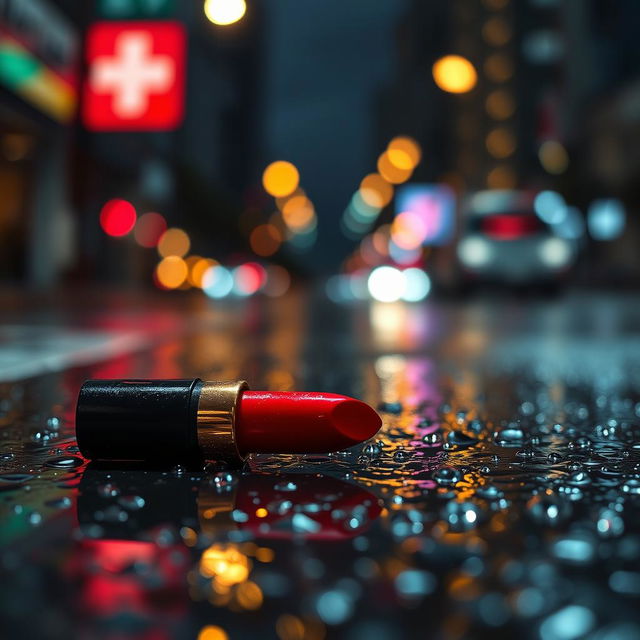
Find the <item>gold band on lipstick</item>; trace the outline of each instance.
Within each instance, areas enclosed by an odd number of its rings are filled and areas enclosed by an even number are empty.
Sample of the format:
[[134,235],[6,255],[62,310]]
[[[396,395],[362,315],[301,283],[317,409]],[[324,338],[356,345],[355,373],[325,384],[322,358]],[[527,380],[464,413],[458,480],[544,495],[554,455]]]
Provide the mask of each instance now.
[[235,419],[237,406],[241,392],[249,388],[246,381],[204,382],[200,392],[196,419],[198,444],[205,458],[238,464],[244,461],[244,457],[238,449],[235,434]]

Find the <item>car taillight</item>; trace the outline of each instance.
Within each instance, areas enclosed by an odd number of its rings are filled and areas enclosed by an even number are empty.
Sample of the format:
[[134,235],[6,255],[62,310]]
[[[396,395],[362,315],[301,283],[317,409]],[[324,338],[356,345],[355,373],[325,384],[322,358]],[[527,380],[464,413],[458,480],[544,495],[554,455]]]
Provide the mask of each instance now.
[[500,240],[511,240],[516,239],[537,233],[544,230],[544,226],[537,217],[530,215],[516,215],[503,214],[487,216],[482,220],[481,227],[482,232],[493,239]]

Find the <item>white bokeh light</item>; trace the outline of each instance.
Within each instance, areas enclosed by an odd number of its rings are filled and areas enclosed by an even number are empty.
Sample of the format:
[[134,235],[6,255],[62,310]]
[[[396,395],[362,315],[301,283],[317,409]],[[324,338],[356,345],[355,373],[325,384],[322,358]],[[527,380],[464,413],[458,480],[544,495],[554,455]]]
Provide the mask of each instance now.
[[399,300],[404,294],[406,286],[406,280],[404,274],[399,270],[390,266],[381,266],[374,269],[369,276],[368,281],[368,287],[370,295],[376,300],[382,302],[394,302]]

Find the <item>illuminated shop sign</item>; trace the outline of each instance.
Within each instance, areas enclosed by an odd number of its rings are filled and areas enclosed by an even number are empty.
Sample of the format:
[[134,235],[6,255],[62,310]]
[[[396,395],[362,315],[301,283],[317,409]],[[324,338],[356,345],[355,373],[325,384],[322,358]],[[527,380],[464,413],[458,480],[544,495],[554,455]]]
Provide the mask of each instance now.
[[74,114],[77,102],[77,71],[78,37],[73,27],[55,7],[41,0],[0,0],[0,82],[40,110],[56,120],[64,123],[70,121]]
[[83,99],[83,117],[86,128],[96,131],[169,130],[177,127],[182,122],[184,106],[185,49],[186,45],[184,29],[180,23],[169,21],[141,21],[137,22],[102,22],[94,24],[88,32],[86,54],[88,68]]

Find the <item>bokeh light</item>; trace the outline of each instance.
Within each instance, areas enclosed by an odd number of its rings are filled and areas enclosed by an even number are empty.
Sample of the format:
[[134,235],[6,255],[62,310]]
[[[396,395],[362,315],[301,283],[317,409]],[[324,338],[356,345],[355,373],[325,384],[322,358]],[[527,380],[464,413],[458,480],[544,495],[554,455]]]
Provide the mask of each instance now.
[[409,211],[398,213],[391,226],[391,237],[393,241],[398,247],[409,250],[415,249],[421,245],[427,236],[428,230],[426,221],[419,214]]
[[263,290],[266,295],[272,297],[278,297],[284,295],[289,290],[291,283],[291,278],[289,272],[283,267],[279,265],[272,265],[267,268],[267,278]]
[[245,14],[247,9],[245,0],[205,0],[204,7],[204,11],[207,18],[213,23],[217,25],[224,26],[232,24],[240,20]]
[[403,271],[405,282],[405,287],[402,299],[408,302],[417,302],[426,298],[430,292],[431,288],[431,281],[428,275],[423,269],[417,268],[409,268]]
[[394,163],[391,158],[392,153],[397,155],[401,154],[400,157],[403,156],[410,165],[410,156],[402,151],[395,150],[391,152],[387,150],[378,157],[377,168],[380,175],[388,182],[392,184],[399,184],[404,182],[410,178],[412,173],[412,167],[406,168],[401,168]]
[[501,126],[490,131],[486,138],[486,148],[493,157],[502,159],[512,155],[516,148],[516,141],[513,133],[508,129]]
[[624,230],[626,222],[626,214],[624,206],[620,200],[616,199],[601,199],[593,202],[589,208],[587,214],[587,222],[589,233],[595,240],[606,241],[613,240],[621,236]]
[[188,274],[188,267],[185,261],[180,257],[173,254],[162,259],[156,268],[155,276],[158,282],[162,287],[169,289],[175,289],[181,286],[187,278]]
[[267,275],[263,267],[257,263],[245,263],[235,268],[232,272],[233,283],[232,290],[236,295],[243,296],[249,296],[254,294],[262,287],[266,280]]
[[276,161],[267,166],[263,174],[262,180],[265,191],[274,197],[286,197],[293,193],[299,185],[299,173],[296,167],[291,163],[287,161]]
[[544,222],[552,225],[561,223],[565,218],[567,214],[567,206],[563,197],[555,191],[545,190],[537,194],[534,200],[534,209],[539,218]]
[[553,140],[548,140],[541,145],[538,152],[538,157],[541,165],[549,174],[558,175],[563,173],[567,170],[569,163],[569,157],[565,148],[560,142]]
[[179,228],[170,228],[163,233],[158,243],[158,252],[162,257],[175,256],[184,257],[190,249],[190,240],[188,234],[183,230]]
[[222,266],[216,265],[206,270],[202,279],[202,288],[209,297],[216,299],[223,298],[231,293],[234,283],[233,278],[229,270]]
[[393,187],[380,174],[373,173],[366,176],[361,182],[359,192],[362,201],[367,205],[380,209],[386,206],[391,200],[393,196]]
[[157,246],[162,234],[167,230],[167,224],[165,219],[161,214],[154,212],[148,212],[140,216],[135,226],[134,233],[134,238],[139,245],[146,248],[152,248]]
[[473,89],[477,82],[477,74],[475,69],[471,62],[462,56],[456,55],[448,55],[441,58],[435,62],[432,69],[433,77],[438,87],[444,91],[457,94],[461,93],[465,93]]
[[503,46],[511,39],[512,35],[511,27],[509,25],[502,17],[494,16],[485,22],[482,28],[482,36],[487,43],[493,46]]
[[310,227],[314,221],[315,213],[313,205],[309,199],[303,195],[297,195],[289,199],[282,207],[282,218],[289,229],[298,232]]
[[[392,163],[402,169],[405,168],[414,169],[420,162],[422,155],[421,147],[417,141],[408,136],[397,136],[391,140],[388,146],[389,157]],[[404,167],[401,160],[402,156],[397,153],[403,154],[409,157],[410,164]]]
[[194,262],[190,268],[188,278],[191,285],[198,288],[203,288],[203,280],[205,272],[210,268],[218,264],[216,260],[209,258],[201,258]]
[[376,300],[382,302],[394,302],[399,300],[404,293],[405,287],[405,278],[403,274],[399,269],[384,265],[376,268],[372,270],[367,283],[370,295]]
[[489,94],[485,102],[485,107],[489,116],[495,120],[505,120],[512,116],[515,111],[515,102],[512,94],[504,89],[497,89]]
[[487,176],[487,186],[491,189],[496,189],[500,190],[509,189],[513,189],[517,183],[517,176],[513,168],[506,164],[495,166],[492,170],[490,170]]
[[113,237],[121,237],[126,235],[132,231],[136,222],[136,212],[134,206],[128,201],[121,199],[111,199],[102,208],[100,214],[100,224],[105,233]]
[[483,66],[485,74],[490,81],[500,83],[505,82],[511,78],[513,74],[513,62],[507,55],[500,53],[494,53],[487,57]]
[[270,256],[277,252],[281,245],[282,241],[282,233],[275,225],[271,223],[259,225],[252,230],[249,240],[251,248],[255,254],[264,257]]

